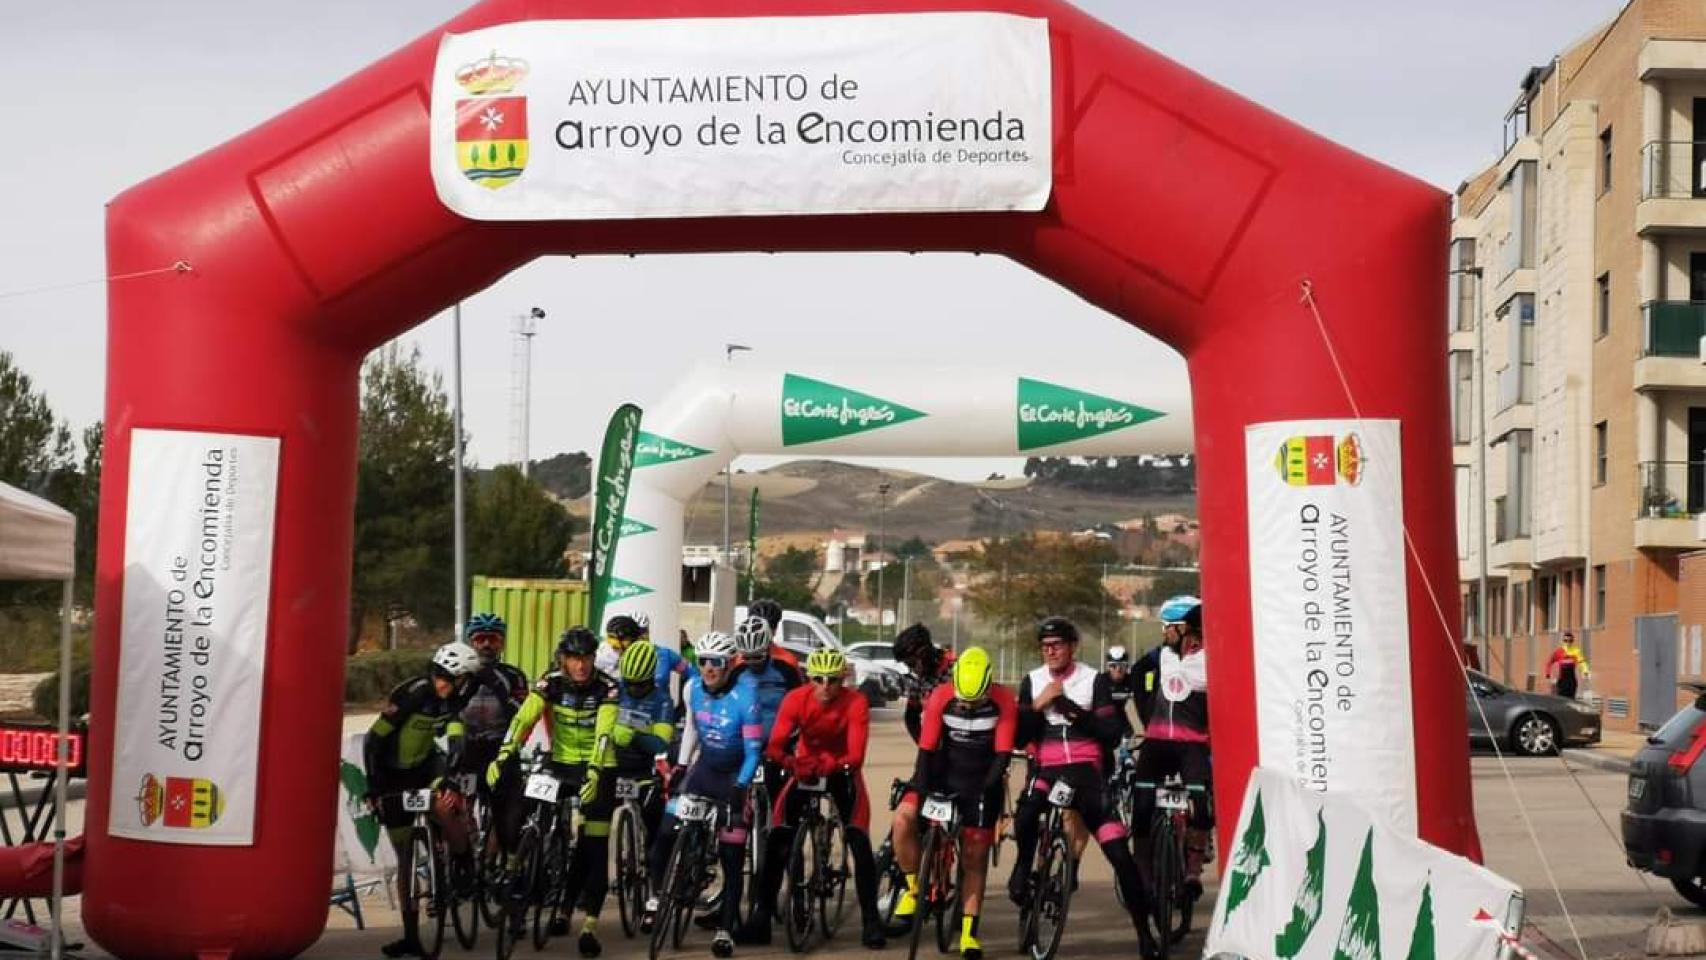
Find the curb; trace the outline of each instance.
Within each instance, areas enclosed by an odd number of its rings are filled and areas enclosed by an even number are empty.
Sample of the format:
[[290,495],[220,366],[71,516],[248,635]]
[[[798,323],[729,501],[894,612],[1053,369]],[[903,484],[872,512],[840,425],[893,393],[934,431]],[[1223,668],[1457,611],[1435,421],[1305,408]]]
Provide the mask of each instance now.
[[1629,771],[1632,760],[1627,757],[1583,748],[1569,748],[1561,751],[1560,757],[1587,766],[1610,772],[1625,774]]

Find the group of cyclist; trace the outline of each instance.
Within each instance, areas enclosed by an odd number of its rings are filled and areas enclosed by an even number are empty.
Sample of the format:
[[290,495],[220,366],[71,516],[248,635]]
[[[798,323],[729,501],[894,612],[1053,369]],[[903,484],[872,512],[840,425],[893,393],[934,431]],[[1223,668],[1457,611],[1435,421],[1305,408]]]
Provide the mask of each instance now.
[[[919,907],[920,803],[929,796],[954,797],[961,823],[960,951],[965,960],[981,960],[980,924],[989,853],[1004,815],[1008,765],[1021,749],[1030,769],[1012,817],[1017,851],[1008,896],[1021,905],[1036,895],[1031,868],[1041,819],[1056,781],[1072,786],[1071,809],[1109,861],[1146,958],[1154,953],[1140,862],[1149,815],[1142,792],[1131,820],[1139,853],[1109,799],[1108,785],[1134,733],[1125,704],[1135,703],[1145,736],[1134,760],[1137,778],[1157,782],[1174,773],[1194,788],[1186,846],[1186,894],[1198,898],[1210,826],[1207,688],[1199,601],[1177,596],[1160,609],[1164,642],[1134,664],[1119,645],[1107,649],[1103,671],[1079,661],[1080,632],[1067,618],[1049,617],[1036,627],[1041,663],[1013,691],[995,681],[988,652],[974,646],[958,655],[936,646],[922,624],[904,629],[894,641],[894,654],[912,673],[903,718],[919,749],[908,789],[895,808],[889,841],[906,884],[886,916],[879,903],[864,772],[870,710],[840,650],[820,647],[804,663],[773,642],[783,611],[773,600],[756,601],[732,635],[713,631],[694,644],[694,662],[651,640],[645,617],[612,617],[602,642],[586,627],[571,627],[559,639],[556,668],[534,683],[501,659],[507,626],[489,613],[470,619],[464,637],[437,650],[429,674],[398,686],[366,738],[369,797],[398,850],[400,902],[408,906],[408,815],[392,799],[399,790],[437,787],[432,811],[444,827],[451,884],[463,888],[477,875],[463,796],[445,784],[449,774],[470,773],[490,813],[496,855],[513,859],[525,810],[520,750],[541,718],[548,729],[545,768],[579,804],[580,826],[563,902],[582,911],[579,954],[599,956],[598,919],[609,889],[609,836],[616,781],[660,777],[642,804],[651,892],[639,924],[649,931],[678,829],[677,802],[687,796],[724,805],[716,846],[722,892],[697,923],[713,932],[712,953],[730,958],[737,943],[766,944],[806,790],[831,797],[846,840],[862,921],[861,944],[874,950],[915,921]],[[751,897],[744,888],[749,825],[757,812],[769,815]],[[417,917],[405,909],[402,939],[383,948],[390,957],[422,954]],[[772,799],[769,810],[753,811],[749,797],[760,775]]]

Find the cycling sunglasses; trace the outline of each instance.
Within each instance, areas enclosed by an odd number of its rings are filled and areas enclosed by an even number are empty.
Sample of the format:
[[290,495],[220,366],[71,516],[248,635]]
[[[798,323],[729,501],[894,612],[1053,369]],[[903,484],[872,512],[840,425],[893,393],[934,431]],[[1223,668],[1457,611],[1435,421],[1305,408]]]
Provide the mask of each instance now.
[[1042,641],[1039,645],[1044,650],[1054,648],[1071,646],[1071,642],[1063,639],[1050,639]]
[[701,667],[707,667],[713,669],[723,669],[727,667],[731,659],[723,656],[708,656],[702,655],[698,657],[698,665]]
[[838,676],[832,677],[813,675],[809,679],[812,684],[821,686],[830,685],[839,685],[843,683],[844,678]]

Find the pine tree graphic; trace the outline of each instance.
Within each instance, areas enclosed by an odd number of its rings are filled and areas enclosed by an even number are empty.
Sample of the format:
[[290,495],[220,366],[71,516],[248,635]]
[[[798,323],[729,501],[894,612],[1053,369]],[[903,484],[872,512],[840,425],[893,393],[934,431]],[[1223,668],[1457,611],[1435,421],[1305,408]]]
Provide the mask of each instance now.
[[1380,960],[1379,898],[1373,879],[1372,828],[1365,839],[1334,955],[1334,960]]
[[1223,929],[1237,909],[1245,902],[1263,871],[1270,863],[1266,842],[1265,816],[1261,792],[1257,791],[1254,803],[1254,810],[1232,859],[1226,910],[1222,922]]
[[1312,932],[1321,915],[1327,833],[1323,813],[1317,812],[1317,837],[1306,855],[1305,872],[1296,896],[1290,921],[1275,939],[1275,953],[1283,960],[1297,956]]
[[1406,960],[1436,960],[1433,910],[1430,881],[1425,886],[1416,919]]

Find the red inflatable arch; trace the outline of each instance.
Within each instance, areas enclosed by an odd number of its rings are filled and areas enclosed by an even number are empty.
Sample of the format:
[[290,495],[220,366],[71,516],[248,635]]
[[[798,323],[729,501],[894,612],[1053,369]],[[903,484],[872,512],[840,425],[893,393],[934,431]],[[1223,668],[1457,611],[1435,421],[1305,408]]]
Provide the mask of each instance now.
[[[1208,632],[1215,643],[1213,716],[1220,809],[1235,810],[1255,754],[1244,441],[1247,423],[1351,415],[1337,374],[1298,296],[1309,279],[1364,415],[1402,421],[1404,511],[1419,562],[1406,561],[1409,616],[1420,833],[1431,842],[1476,857],[1460,674],[1421,575],[1449,586],[1455,565],[1444,348],[1445,197],[1435,190],[1313,135],[1170,62],[1060,0],[486,0],[447,26],[457,32],[523,19],[736,16],[989,9],[1048,19],[1052,36],[1055,142],[1053,199],[1042,213],[749,218],[499,224],[464,221],[440,204],[428,172],[428,101],[438,33],[428,35],[274,120],[120,196],[108,211],[109,272],[124,275],[186,260],[192,271],[112,284],[93,716],[114,716],[132,431],[149,425],[282,437],[254,846],[174,846],[116,838],[107,831],[114,731],[98,723],[92,731],[84,919],[91,937],[121,957],[291,956],[317,939],[327,917],[349,588],[360,362],[370,349],[540,255],[799,250],[983,251],[1008,256],[1173,345],[1187,357],[1193,381]],[[1447,622],[1456,623],[1455,590],[1439,597]]]

